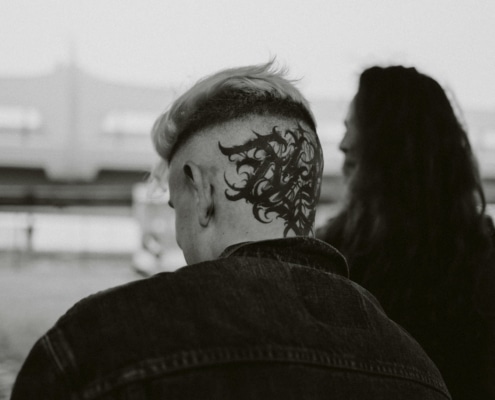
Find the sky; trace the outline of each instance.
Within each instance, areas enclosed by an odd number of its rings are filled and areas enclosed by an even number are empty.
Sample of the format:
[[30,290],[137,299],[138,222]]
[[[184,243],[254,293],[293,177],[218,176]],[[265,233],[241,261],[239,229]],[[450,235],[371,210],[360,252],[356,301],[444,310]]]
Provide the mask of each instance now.
[[398,64],[413,66],[435,78],[454,93],[461,107],[495,110],[495,0],[481,0],[235,0],[0,0],[0,75],[26,76],[47,73],[60,64],[75,60],[80,67],[95,75],[111,81],[151,86],[172,86],[179,89],[188,87],[199,78],[223,68],[265,62],[275,55],[279,64],[287,66],[291,77],[301,79],[298,86],[311,98],[322,97],[349,100],[356,91],[358,73],[368,66]]

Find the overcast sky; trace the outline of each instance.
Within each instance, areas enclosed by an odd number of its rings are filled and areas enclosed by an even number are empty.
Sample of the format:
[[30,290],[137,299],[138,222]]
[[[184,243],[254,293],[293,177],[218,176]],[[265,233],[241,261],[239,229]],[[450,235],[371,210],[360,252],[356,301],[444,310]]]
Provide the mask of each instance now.
[[452,89],[463,107],[495,109],[495,1],[487,0],[254,0],[0,0],[0,75],[28,75],[48,72],[58,64],[68,61],[71,49],[81,67],[103,78],[128,83],[185,87],[204,75],[226,67],[264,62],[272,55],[290,68],[291,77],[302,78],[300,86],[310,97],[320,96],[349,99],[355,90],[357,74],[365,67],[377,63],[414,65]]

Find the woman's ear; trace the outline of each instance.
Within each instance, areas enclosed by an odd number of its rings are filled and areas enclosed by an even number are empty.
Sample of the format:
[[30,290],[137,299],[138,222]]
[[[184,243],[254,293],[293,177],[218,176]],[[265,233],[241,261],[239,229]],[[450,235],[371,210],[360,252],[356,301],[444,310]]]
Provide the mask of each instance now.
[[195,193],[198,216],[200,225],[204,227],[208,226],[209,223],[213,214],[214,205],[213,194],[213,187],[210,182],[208,176],[200,166],[191,161],[187,161],[183,166],[183,170],[188,182],[192,187]]

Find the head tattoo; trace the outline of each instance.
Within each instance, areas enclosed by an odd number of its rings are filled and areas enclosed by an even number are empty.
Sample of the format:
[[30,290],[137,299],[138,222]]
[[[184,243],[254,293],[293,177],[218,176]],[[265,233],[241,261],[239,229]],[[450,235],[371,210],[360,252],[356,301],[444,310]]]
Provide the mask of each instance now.
[[285,221],[284,237],[290,232],[299,235],[313,234],[313,223],[321,180],[322,159],[321,150],[316,135],[311,135],[298,124],[295,130],[286,129],[282,131],[275,125],[269,134],[262,135],[253,131],[256,137],[241,145],[226,147],[219,144],[220,151],[236,164],[236,172],[240,178],[240,182],[224,177],[229,188],[225,192],[227,199],[234,201],[244,199],[253,205],[253,215],[259,221],[265,223],[271,222],[274,216]]

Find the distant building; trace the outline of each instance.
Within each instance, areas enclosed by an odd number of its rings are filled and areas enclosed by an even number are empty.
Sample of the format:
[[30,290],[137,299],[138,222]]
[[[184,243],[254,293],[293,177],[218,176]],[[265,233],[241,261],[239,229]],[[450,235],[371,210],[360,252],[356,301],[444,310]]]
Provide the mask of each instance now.
[[148,171],[153,162],[153,154],[149,134],[154,119],[169,105],[174,93],[170,88],[149,88],[105,82],[82,71],[74,65],[57,68],[51,75],[27,78],[0,77],[0,167],[38,168],[44,170],[49,179],[56,181],[93,181],[100,170],[137,171]]
[[[0,77],[0,167],[13,167],[42,169],[51,181],[92,181],[101,170],[127,171],[148,171],[156,159],[149,136],[150,129],[157,116],[167,108],[176,95],[171,88],[153,88],[111,83],[95,77],[72,65],[59,67],[49,75],[34,77]],[[339,174],[342,158],[338,150],[338,144],[344,130],[342,122],[346,111],[347,101],[336,101],[328,99],[317,99],[312,102],[325,155],[325,174]],[[466,117],[472,142],[485,174],[495,177],[495,110],[466,112]]]
[[[132,200],[132,185],[146,181],[146,176],[158,158],[151,146],[150,131],[153,123],[160,113],[167,109],[177,95],[171,87],[154,88],[136,86],[104,81],[71,64],[59,67],[47,75],[31,77],[0,77],[0,189],[2,193],[0,205],[90,204],[130,204]],[[338,201],[342,193],[342,183],[339,177],[343,158],[337,147],[344,132],[343,122],[349,100],[310,99],[318,124],[318,130],[324,151],[325,163],[322,202]],[[489,197],[495,199],[495,111],[465,111],[465,117],[472,143],[480,162],[482,174],[490,182]]]

